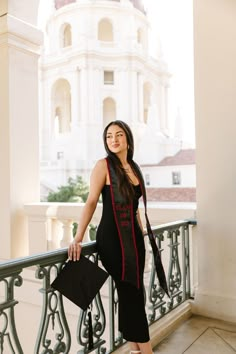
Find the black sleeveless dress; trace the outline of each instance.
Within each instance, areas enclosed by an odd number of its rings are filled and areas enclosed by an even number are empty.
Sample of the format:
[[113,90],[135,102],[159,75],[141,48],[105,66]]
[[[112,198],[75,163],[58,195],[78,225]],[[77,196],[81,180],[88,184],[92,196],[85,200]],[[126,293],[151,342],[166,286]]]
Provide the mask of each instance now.
[[[143,282],[143,276],[145,261],[145,248],[143,235],[136,216],[134,219],[134,223],[135,235],[139,261],[139,271],[140,283],[141,285],[139,289],[133,285],[127,282],[121,280],[122,264],[121,247],[113,212],[110,188],[110,185],[105,185],[102,190],[103,210],[101,220],[98,227],[96,240],[98,252],[104,267],[114,280],[116,284],[119,301],[119,330],[123,335],[123,337],[126,341],[144,343],[149,341],[149,332],[147,319],[145,309],[145,304]],[[135,197],[133,202],[134,214],[137,215],[138,201],[141,195],[141,189],[139,185],[135,187]]]

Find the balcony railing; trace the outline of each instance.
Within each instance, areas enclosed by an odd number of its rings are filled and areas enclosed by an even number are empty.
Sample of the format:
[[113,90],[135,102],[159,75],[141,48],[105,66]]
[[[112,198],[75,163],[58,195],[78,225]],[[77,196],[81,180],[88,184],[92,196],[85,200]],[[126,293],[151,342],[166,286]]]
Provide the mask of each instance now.
[[[87,313],[77,308],[60,294],[51,287],[51,283],[60,270],[67,258],[67,248],[51,251],[40,254],[0,263],[0,353],[38,354],[75,353],[87,353],[91,351],[87,348],[89,343]],[[166,297],[158,283],[151,257],[147,257],[144,280],[146,292],[146,310],[150,326],[191,297],[191,232],[192,226],[196,224],[195,221],[179,221],[153,228],[155,238],[160,250],[168,281],[170,298]],[[115,285],[113,279],[109,278],[93,301],[92,312],[93,338],[95,348],[97,353],[111,353],[122,345],[124,341],[118,330],[118,315],[117,311],[118,301]],[[91,259],[99,262],[96,250],[96,242],[89,242],[83,245],[82,253]],[[28,298],[28,306],[25,299],[21,303],[22,293],[18,290],[24,288]],[[147,237],[147,254],[150,255],[150,249]],[[39,303],[35,300],[40,292]],[[33,307],[34,300],[37,304]]]

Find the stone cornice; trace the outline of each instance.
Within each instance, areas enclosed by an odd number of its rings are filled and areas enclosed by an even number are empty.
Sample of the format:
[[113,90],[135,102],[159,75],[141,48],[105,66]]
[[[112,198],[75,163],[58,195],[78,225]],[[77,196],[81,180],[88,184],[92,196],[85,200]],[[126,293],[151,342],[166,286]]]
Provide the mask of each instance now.
[[[103,10],[109,11],[114,11],[114,15],[117,15],[118,10],[122,14],[126,13],[127,14],[133,14],[142,21],[147,24],[149,23],[147,16],[141,11],[137,9],[129,2],[126,4],[118,2],[111,2],[113,1],[107,2],[98,2],[82,1],[80,2],[72,3],[59,9],[55,11],[54,16],[54,18],[56,18],[64,15],[65,14],[67,15],[72,12],[75,13],[78,9],[79,11],[84,10],[89,10],[87,11],[96,10],[100,11]],[[53,20],[53,18],[50,19]]]
[[60,68],[58,67],[74,66],[79,63],[79,66],[85,65],[87,69],[90,65],[90,60],[92,63],[92,67],[99,70],[100,68],[104,69],[105,66],[114,67],[116,71],[129,71],[148,72],[151,74],[157,75],[167,79],[168,80],[171,76],[167,69],[166,65],[162,61],[146,60],[146,58],[132,53],[112,53],[108,56],[98,52],[92,51],[94,52],[88,52],[74,53],[70,56],[68,56],[66,62],[64,56],[54,56],[48,57],[42,60],[41,65],[41,70],[54,70],[55,67]]
[[29,51],[39,55],[40,47],[43,43],[43,33],[37,28],[28,23],[25,22],[11,15],[7,14],[0,18],[0,45],[4,45],[7,44],[18,48],[25,51]]

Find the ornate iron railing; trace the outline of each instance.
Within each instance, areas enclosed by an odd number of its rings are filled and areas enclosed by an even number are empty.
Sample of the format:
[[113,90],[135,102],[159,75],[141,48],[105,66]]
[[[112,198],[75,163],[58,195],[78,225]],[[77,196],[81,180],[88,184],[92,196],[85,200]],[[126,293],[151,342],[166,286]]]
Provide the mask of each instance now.
[[[76,335],[71,333],[70,325],[61,294],[54,290],[50,284],[60,270],[67,258],[67,248],[53,251],[38,255],[30,256],[1,263],[0,270],[0,353],[34,354],[79,353],[88,353],[88,328],[87,313],[82,311],[78,312]],[[151,258],[149,267],[145,272],[146,304],[148,320],[150,324],[167,314],[173,309],[189,298],[191,294],[190,273],[190,230],[195,221],[180,221],[152,228],[161,253],[168,280],[170,298],[166,297],[158,283]],[[94,349],[98,353],[110,353],[123,344],[123,339],[118,330],[118,317],[117,310],[118,300],[114,283],[110,277],[106,284],[108,297],[98,294],[93,302],[92,310]],[[24,285],[23,271],[27,269],[33,271],[35,275],[35,281],[39,282],[42,299],[41,308],[41,321],[38,325],[38,334],[34,341],[34,348],[23,348],[17,324],[20,320],[20,326],[29,326],[28,333],[30,333],[30,324],[18,318],[15,310],[19,304],[15,290]],[[97,256],[96,249],[96,242],[92,242],[83,245],[83,254],[95,260]],[[150,255],[149,247],[146,254]],[[72,351],[72,341],[74,342]]]

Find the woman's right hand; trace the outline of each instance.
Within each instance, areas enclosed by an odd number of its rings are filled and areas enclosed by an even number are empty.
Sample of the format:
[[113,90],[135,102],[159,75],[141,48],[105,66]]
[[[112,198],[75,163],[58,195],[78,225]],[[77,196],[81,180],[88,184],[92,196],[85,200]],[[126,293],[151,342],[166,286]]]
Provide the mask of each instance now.
[[77,261],[80,259],[80,256],[82,248],[82,243],[78,241],[74,240],[74,241],[70,243],[68,250],[68,256],[70,260]]

